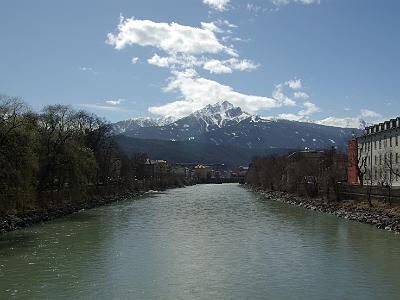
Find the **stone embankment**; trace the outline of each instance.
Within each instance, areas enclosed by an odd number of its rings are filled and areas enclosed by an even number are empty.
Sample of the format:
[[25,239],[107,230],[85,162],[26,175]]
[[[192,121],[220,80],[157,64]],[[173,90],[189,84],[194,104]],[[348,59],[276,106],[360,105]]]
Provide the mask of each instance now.
[[109,204],[117,201],[121,201],[125,199],[137,197],[143,194],[145,192],[136,192],[134,193],[125,193],[117,195],[113,197],[95,197],[90,202],[69,204],[61,207],[54,208],[38,209],[28,210],[23,213],[15,214],[11,214],[0,217],[0,234],[22,228],[30,226],[37,223],[45,222],[60,218],[86,209],[89,209]]
[[[70,203],[60,207],[26,210],[24,213],[10,214],[4,216],[0,216],[0,235],[3,233],[30,226],[34,224],[50,221],[78,212],[82,210],[89,209],[106,205],[119,201],[123,201],[129,199],[133,199],[153,191],[149,190],[132,191],[127,189],[118,192],[111,196],[98,195],[91,198],[90,201],[86,201],[81,203]],[[175,188],[184,187],[184,185],[174,185],[167,188]]]
[[369,207],[367,203],[362,203],[348,200],[339,202],[329,202],[319,198],[312,199],[300,197],[283,192],[272,191],[256,190],[256,191],[268,200],[278,201],[312,210],[330,214],[339,217],[364,223],[373,225],[380,229],[383,229],[394,232],[399,235],[400,231],[400,214],[395,209],[379,206],[375,203],[373,207]]

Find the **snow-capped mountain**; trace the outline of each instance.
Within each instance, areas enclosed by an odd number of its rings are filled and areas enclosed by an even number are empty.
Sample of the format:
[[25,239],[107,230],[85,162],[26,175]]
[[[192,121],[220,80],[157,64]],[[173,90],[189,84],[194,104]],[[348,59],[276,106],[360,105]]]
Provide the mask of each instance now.
[[174,122],[177,119],[173,117],[161,117],[157,118],[145,117],[141,117],[137,118],[134,118],[127,120],[122,121],[115,123],[112,126],[114,135],[115,134],[120,134],[133,130],[140,128],[147,127],[154,127],[167,125]]
[[234,105],[227,101],[219,102],[213,105],[208,105],[202,109],[195,112],[186,118],[183,119],[196,119],[201,126],[207,132],[215,128],[219,128],[230,125],[238,123],[245,119],[249,118],[251,115],[247,113],[242,111],[240,107],[234,107]]
[[179,141],[192,141],[217,145],[226,145],[250,149],[281,149],[328,148],[334,146],[344,149],[348,140],[354,133],[358,133],[357,129],[333,127],[303,122],[297,122],[285,120],[267,119],[244,112],[240,107],[236,107],[227,101],[209,105],[185,117],[175,121],[171,121],[166,124],[141,122],[139,127],[137,122],[131,128],[124,131],[124,135],[137,138],[145,139]]

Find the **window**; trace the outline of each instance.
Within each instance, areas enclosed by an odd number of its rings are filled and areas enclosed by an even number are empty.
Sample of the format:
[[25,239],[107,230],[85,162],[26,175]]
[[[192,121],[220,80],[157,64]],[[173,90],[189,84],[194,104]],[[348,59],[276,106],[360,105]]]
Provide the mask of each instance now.
[[396,136],[395,139],[395,145],[398,146],[398,136]]
[[374,175],[375,179],[376,180],[377,180],[378,174],[377,169],[375,169],[375,177]]
[[399,162],[399,155],[397,152],[395,155],[396,159],[395,157],[395,163],[398,164]]
[[390,147],[392,147],[392,135],[390,138]]
[[374,149],[377,150],[377,141],[375,139],[374,144]]
[[379,149],[383,148],[382,147],[382,141],[383,140],[379,139]]
[[375,155],[375,164],[376,166],[378,162],[377,155]]
[[380,153],[379,158],[379,165],[382,165],[382,157]]

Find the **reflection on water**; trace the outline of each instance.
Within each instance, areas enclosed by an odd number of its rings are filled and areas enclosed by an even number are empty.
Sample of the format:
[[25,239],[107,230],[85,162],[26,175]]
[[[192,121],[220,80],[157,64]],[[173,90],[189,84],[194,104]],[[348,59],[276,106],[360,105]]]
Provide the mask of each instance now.
[[113,205],[81,212],[60,220],[7,234],[0,238],[0,298],[53,299],[339,299],[395,299],[400,293],[400,240],[398,236],[361,224],[276,202],[266,201],[255,194],[234,184],[221,185],[202,185],[148,195],[137,200],[122,201]]

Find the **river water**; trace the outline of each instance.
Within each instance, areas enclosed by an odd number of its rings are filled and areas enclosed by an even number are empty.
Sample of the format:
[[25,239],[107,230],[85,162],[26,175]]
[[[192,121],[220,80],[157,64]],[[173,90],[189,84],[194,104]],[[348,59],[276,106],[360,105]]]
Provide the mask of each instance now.
[[121,201],[110,206],[85,211],[56,221],[9,233],[0,237],[0,299],[228,299],[400,299],[400,236],[358,223],[272,201],[267,201],[236,184],[200,185],[148,195],[138,199]]

